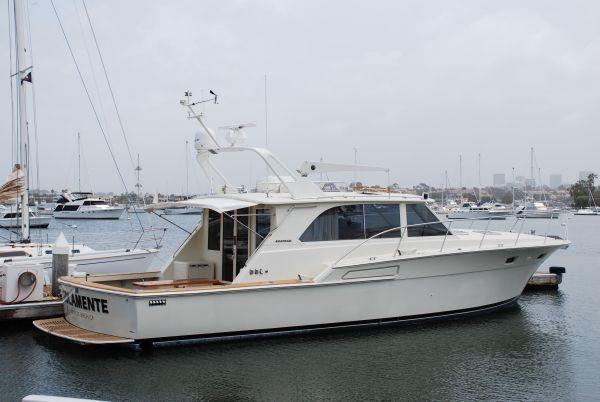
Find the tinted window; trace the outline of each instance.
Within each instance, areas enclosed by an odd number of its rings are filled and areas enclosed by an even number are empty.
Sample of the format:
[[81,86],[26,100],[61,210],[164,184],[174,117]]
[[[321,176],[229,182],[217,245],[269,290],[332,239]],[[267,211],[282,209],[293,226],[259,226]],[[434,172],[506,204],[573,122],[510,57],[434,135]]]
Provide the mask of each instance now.
[[213,210],[209,210],[208,217],[208,249],[220,251],[221,233],[221,215]]
[[[430,236],[445,235],[447,231],[446,227],[441,223],[439,221],[435,215],[427,208],[425,204],[407,204],[406,208],[408,231],[408,236]],[[437,222],[430,225],[423,225],[412,227],[409,226],[428,222]]]
[[360,239],[364,239],[364,229],[363,204],[359,205],[351,205],[335,207],[324,212],[316,218],[300,237],[300,240],[304,242],[315,241],[326,241],[337,240]]
[[258,248],[264,239],[270,232],[271,219],[270,210],[268,209],[256,209],[256,227],[255,244],[255,248]]
[[79,208],[79,206],[77,205],[65,205],[63,209],[65,211],[77,211]]
[[85,206],[92,205],[92,202],[90,201],[84,201],[83,204]]
[[[365,229],[366,237],[368,238],[386,230],[400,227],[400,212],[399,205],[391,204],[364,204],[365,224]],[[379,238],[392,238],[401,236],[401,230],[399,229],[380,235]]]

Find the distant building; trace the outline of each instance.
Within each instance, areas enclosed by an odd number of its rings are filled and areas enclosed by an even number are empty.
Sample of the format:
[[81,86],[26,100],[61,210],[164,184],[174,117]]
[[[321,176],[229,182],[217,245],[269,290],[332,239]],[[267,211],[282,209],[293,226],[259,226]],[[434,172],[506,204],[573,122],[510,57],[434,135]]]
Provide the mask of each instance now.
[[551,174],[549,177],[549,187],[553,189],[555,189],[562,185],[562,175],[560,174]]
[[526,183],[526,182],[528,179],[523,176],[517,176],[514,184],[515,186],[516,187],[521,188],[525,187]]
[[588,176],[593,173],[590,171],[580,171],[579,174],[579,180],[587,180]]
[[504,187],[506,183],[506,179],[505,174],[501,173],[498,173],[493,175],[493,186],[496,187]]
[[530,188],[532,188],[536,187],[536,180],[532,178],[529,178],[525,180],[525,185]]

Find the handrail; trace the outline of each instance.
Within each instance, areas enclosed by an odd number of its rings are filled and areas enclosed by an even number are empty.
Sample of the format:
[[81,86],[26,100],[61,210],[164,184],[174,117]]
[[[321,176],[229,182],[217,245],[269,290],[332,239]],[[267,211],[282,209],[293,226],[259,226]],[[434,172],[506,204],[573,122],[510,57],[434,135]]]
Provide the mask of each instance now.
[[[402,231],[398,242],[394,250],[394,257],[399,250],[401,243],[405,236],[408,228],[414,227],[434,225],[440,223],[447,227],[439,252],[443,251],[448,235],[452,234],[450,229],[452,225],[456,220],[447,219],[431,222],[420,223],[418,224],[404,225],[384,230],[364,240],[352,248],[335,261],[331,266],[331,268],[335,268],[341,261],[368,242],[385,234],[395,231],[400,230]],[[491,217],[486,218],[464,218],[459,221],[480,221],[487,220],[486,228],[484,230],[478,248],[481,249],[483,245],[486,235],[490,232],[489,228]],[[515,216],[516,221],[510,231],[511,232],[521,219],[521,224],[514,245],[515,247],[517,245],[526,219],[528,217],[521,217]],[[549,228],[544,236],[544,244],[546,244]]]

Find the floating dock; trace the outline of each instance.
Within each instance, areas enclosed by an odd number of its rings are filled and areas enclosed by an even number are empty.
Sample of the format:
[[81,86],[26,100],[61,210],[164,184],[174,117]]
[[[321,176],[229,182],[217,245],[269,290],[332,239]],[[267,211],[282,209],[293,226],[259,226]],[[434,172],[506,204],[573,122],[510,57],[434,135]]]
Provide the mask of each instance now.
[[534,290],[538,289],[543,290],[543,289],[547,290],[549,289],[554,290],[558,289],[558,287],[562,282],[562,275],[567,272],[564,267],[550,267],[548,272],[544,272],[540,271],[536,272],[529,280],[526,286],[525,290]]
[[53,300],[10,304],[0,304],[0,321],[7,320],[30,319],[36,319],[56,317],[60,316],[64,314],[62,299],[58,298]]

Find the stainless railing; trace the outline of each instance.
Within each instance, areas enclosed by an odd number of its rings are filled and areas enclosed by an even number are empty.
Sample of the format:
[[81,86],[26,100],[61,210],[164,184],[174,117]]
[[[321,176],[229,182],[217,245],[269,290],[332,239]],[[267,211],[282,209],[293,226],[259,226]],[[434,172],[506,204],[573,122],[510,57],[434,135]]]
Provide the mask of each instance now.
[[[406,233],[409,228],[435,225],[436,224],[444,224],[446,231],[441,242],[439,253],[443,252],[449,234],[452,234],[451,231],[452,224],[458,220],[446,220],[399,226],[382,231],[364,240],[345,253],[332,264],[331,268],[335,267],[343,260],[370,241],[388,233],[400,230],[401,231],[399,239],[394,249],[392,256],[393,257],[400,252],[400,247],[404,238],[407,237]],[[490,217],[488,218],[468,218],[460,219],[461,222],[470,221],[487,221],[485,228],[482,232],[482,236],[477,249],[483,248],[484,241],[489,232],[498,230],[489,230],[490,221],[495,220]],[[515,216],[515,221],[509,231],[511,234],[520,220],[519,230],[513,246],[517,246],[527,217],[521,217]],[[550,219],[543,238],[543,243],[545,245],[549,236],[550,226],[553,219]],[[565,227],[565,239],[568,239],[568,231],[566,221],[560,224]],[[471,229],[474,222],[471,222]]]

